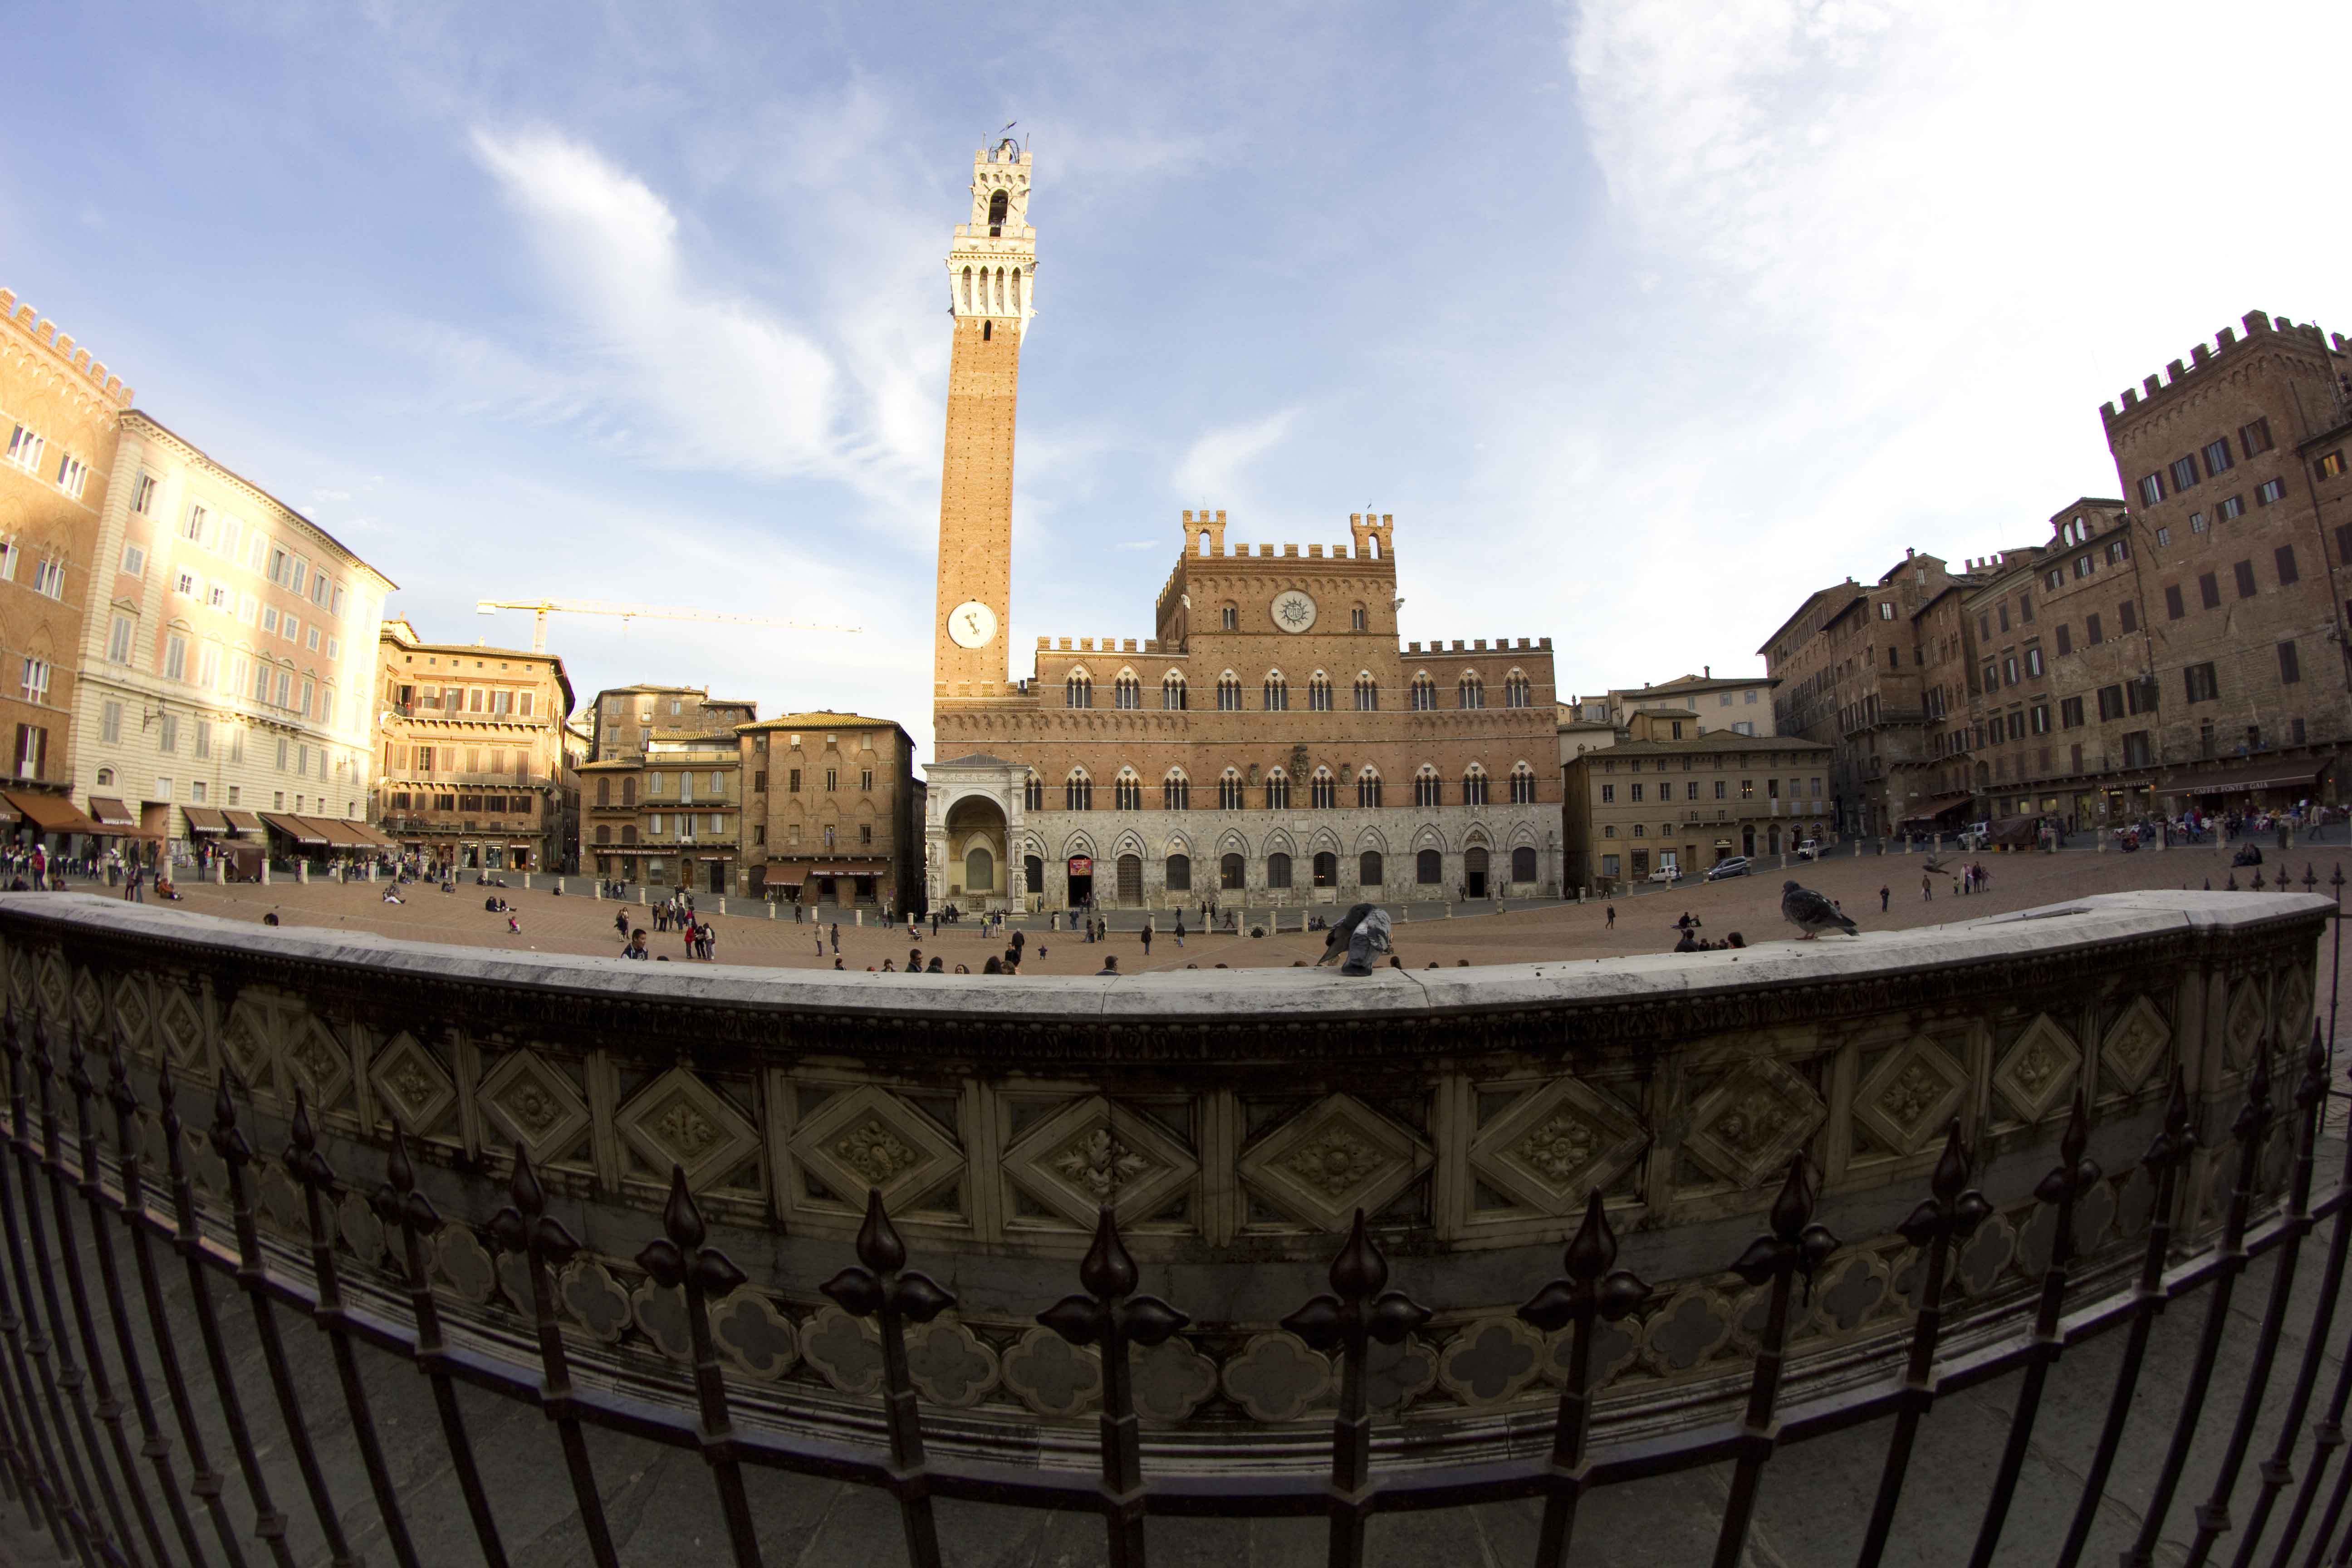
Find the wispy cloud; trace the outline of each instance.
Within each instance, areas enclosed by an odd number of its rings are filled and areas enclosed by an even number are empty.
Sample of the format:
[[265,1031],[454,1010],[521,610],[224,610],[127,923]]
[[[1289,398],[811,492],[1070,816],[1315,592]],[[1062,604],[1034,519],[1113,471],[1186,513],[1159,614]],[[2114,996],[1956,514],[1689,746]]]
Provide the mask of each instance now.
[[1278,446],[1289,436],[1300,411],[1291,407],[1250,421],[1216,427],[1195,438],[1176,464],[1171,478],[1174,488],[1184,496],[1212,506],[1229,505],[1243,470]]

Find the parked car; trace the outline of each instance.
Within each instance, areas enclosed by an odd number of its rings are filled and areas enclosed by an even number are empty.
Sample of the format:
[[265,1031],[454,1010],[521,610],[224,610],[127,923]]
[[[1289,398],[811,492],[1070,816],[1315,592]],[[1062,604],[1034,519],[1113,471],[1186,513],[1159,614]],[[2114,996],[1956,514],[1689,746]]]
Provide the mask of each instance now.
[[1821,856],[1822,847],[1818,840],[1809,838],[1797,846],[1796,852],[1800,858],[1809,861],[1817,860]]
[[1703,880],[1709,881],[1749,875],[1753,868],[1751,859],[1743,856],[1733,856],[1721,860],[1706,871]]
[[1957,847],[1962,850],[1979,851],[1986,847],[1991,837],[1991,823],[1988,819],[1970,824],[1957,836]]
[[1647,880],[1653,883],[1664,883],[1670,884],[1680,881],[1683,874],[1678,864],[1671,862],[1659,867],[1651,873]]

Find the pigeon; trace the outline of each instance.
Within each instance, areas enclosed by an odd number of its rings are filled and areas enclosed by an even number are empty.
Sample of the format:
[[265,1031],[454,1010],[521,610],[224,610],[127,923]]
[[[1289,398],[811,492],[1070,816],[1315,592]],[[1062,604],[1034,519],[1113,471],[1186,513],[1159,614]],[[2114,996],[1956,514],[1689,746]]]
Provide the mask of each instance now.
[[1390,951],[1390,920],[1385,911],[1368,902],[1352,906],[1344,917],[1328,931],[1325,953],[1318,960],[1318,967],[1345,957],[1342,973],[1360,976],[1370,973],[1370,957],[1373,952]]
[[1801,928],[1804,940],[1813,939],[1822,931],[1842,930],[1848,934],[1858,934],[1858,929],[1851,919],[1845,917],[1823,896],[1791,880],[1784,881],[1781,909],[1785,919]]

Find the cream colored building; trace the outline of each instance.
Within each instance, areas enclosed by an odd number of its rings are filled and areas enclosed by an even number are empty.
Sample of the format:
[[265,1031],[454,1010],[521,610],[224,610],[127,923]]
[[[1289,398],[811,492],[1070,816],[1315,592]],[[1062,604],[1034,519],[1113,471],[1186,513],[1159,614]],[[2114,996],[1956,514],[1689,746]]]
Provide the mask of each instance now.
[[[265,838],[258,814],[364,824],[372,774],[379,615],[393,584],[322,529],[135,408],[123,412],[98,535],[74,700],[73,793],[101,817],[116,807],[135,820],[140,835],[185,849],[210,837],[259,849]],[[352,830],[348,847],[373,837]]]
[[1612,746],[1576,758],[1566,767],[1565,819],[1571,885],[1602,889],[1642,881],[1670,863],[1690,877],[1731,856],[1778,855],[1812,837],[1827,843],[1835,826],[1824,788],[1832,748],[1794,737],[1749,737],[1727,729],[1702,731],[1699,709],[1654,706],[1635,713]]

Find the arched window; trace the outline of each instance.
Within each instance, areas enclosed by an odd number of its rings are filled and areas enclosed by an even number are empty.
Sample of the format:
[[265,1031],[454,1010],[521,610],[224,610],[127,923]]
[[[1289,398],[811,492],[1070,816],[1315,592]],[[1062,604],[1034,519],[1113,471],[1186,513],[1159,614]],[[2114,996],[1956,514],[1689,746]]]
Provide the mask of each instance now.
[[985,846],[974,845],[967,852],[963,888],[970,893],[985,893],[994,890],[994,865],[992,854]]
[[1024,809],[1032,811],[1040,811],[1044,809],[1045,787],[1041,777],[1034,773],[1028,774],[1024,782]]
[[624,846],[635,845],[638,841],[638,831],[635,824],[624,824],[621,832],[621,841]]
[[1276,852],[1267,856],[1265,865],[1265,884],[1268,889],[1287,889],[1292,886],[1292,858],[1285,853]]
[[601,825],[596,827],[594,842],[600,845],[609,845],[612,841],[612,830],[609,825]]
[[1181,853],[1170,855],[1166,859],[1164,884],[1167,890],[1172,892],[1188,892],[1192,886],[1192,864],[1189,857]]
[[1465,771],[1463,781],[1463,804],[1469,805],[1484,805],[1488,804],[1488,781],[1486,773],[1481,765],[1474,763]]
[[1426,671],[1416,673],[1412,681],[1410,705],[1412,710],[1434,710],[1437,706],[1437,689],[1432,677]]
[[1181,711],[1187,709],[1187,686],[1181,673],[1171,671],[1163,677],[1162,689],[1162,707],[1164,710]]
[[1415,879],[1417,884],[1424,886],[1438,886],[1443,881],[1443,859],[1440,851],[1426,847],[1416,854]]
[[1286,680],[1279,671],[1270,671],[1264,679],[1262,689],[1264,710],[1271,712],[1286,711],[1289,708]]
[[1368,888],[1378,888],[1382,884],[1384,874],[1384,861],[1381,852],[1367,850],[1359,855],[1359,886]]
[[1375,808],[1381,805],[1381,780],[1375,771],[1368,767],[1360,772],[1356,784],[1357,803],[1360,807]]
[[1244,887],[1244,860],[1239,853],[1226,853],[1219,858],[1219,886],[1221,890],[1243,890]]
[[1326,851],[1316,853],[1312,858],[1312,885],[1317,888],[1335,887],[1337,883],[1338,859],[1336,853]]
[[636,776],[633,775],[624,775],[622,782],[622,805],[625,807],[636,805],[637,786]]
[[969,313],[974,310],[973,269],[968,266],[962,270],[961,279],[963,309]]
[[1189,810],[1189,779],[1181,769],[1171,769],[1164,778],[1162,785],[1163,809],[1173,811]]
[[1238,606],[1233,604],[1226,604],[1221,607],[1221,629],[1228,631],[1238,630]]
[[[115,771],[110,767],[102,767],[98,771],[97,781],[100,785],[112,785],[115,782]],[[404,803],[406,796],[403,795],[401,800]]]
[[1024,856],[1023,863],[1025,890],[1032,893],[1043,893],[1045,881],[1044,862],[1041,857],[1033,854]]
[[1521,846],[1513,849],[1511,857],[1511,881],[1519,884],[1532,884],[1538,880],[1538,859],[1535,848],[1529,846]]
[[1510,802],[1515,805],[1529,805],[1537,802],[1536,777],[1531,767],[1523,761],[1514,765],[1509,778]]
[[1308,711],[1328,711],[1332,710],[1332,687],[1328,676],[1318,669],[1311,676],[1308,689]]
[[1368,672],[1360,672],[1354,682],[1355,709],[1360,711],[1376,711],[1379,708],[1379,689],[1377,680]]
[[1000,188],[991,195],[988,207],[988,222],[992,237],[1001,237],[1001,228],[1006,218],[1009,200],[1008,192]]
[[1066,707],[1072,709],[1090,709],[1092,705],[1092,684],[1090,676],[1083,670],[1072,672],[1066,679]]
[[1268,809],[1287,809],[1290,805],[1290,781],[1286,771],[1276,767],[1268,773],[1265,783],[1265,805]]
[[1242,688],[1238,677],[1230,669],[1220,675],[1217,686],[1217,707],[1220,711],[1240,711],[1242,708]]
[[1131,771],[1123,769],[1114,781],[1115,809],[1122,811],[1139,811],[1141,807],[1141,785],[1139,777]]
[[1330,809],[1337,807],[1337,781],[1327,767],[1318,767],[1310,781],[1310,807],[1317,809]]
[[1117,678],[1114,689],[1115,708],[1121,710],[1139,710],[1141,705],[1139,682],[1131,670],[1123,670]]
[[1074,811],[1092,810],[1091,781],[1083,769],[1072,771],[1065,782],[1065,809]]
[[1364,605],[1359,604],[1351,606],[1351,629],[1358,632],[1369,630],[1368,608]]
[[1433,766],[1424,763],[1416,773],[1414,780],[1414,805],[1418,807],[1435,807],[1442,805],[1442,783]]
[[610,780],[608,776],[600,775],[596,783],[596,805],[600,807],[610,806]]
[[1485,707],[1483,680],[1475,671],[1463,674],[1458,682],[1458,707],[1465,710],[1479,709]]
[[1238,771],[1229,767],[1222,774],[1219,781],[1219,808],[1225,810],[1239,810],[1244,808],[1244,784]]
[[1515,668],[1507,675],[1505,685],[1505,707],[1523,710],[1530,705],[1530,685],[1523,671]]

